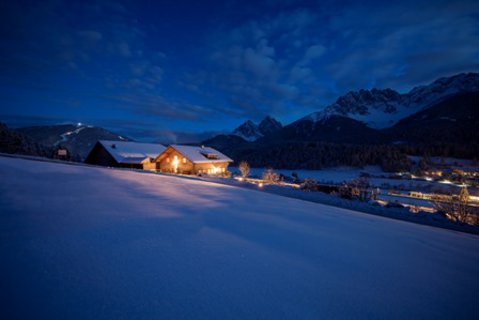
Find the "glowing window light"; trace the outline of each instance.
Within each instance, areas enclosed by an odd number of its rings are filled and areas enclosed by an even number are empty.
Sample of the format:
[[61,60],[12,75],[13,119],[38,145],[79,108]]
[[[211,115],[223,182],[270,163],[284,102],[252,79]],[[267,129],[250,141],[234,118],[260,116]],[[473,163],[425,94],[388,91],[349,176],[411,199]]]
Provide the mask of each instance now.
[[178,171],[178,167],[179,163],[178,157],[179,156],[175,155],[173,160],[172,163],[173,168],[175,173]]

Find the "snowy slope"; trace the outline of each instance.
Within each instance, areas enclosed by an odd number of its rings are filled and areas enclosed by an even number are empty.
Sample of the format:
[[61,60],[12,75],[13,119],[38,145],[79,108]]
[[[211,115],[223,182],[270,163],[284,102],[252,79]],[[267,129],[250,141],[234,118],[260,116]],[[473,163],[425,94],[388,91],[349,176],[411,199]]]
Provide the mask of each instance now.
[[132,318],[139,319],[461,319],[471,319],[478,313],[477,294],[479,287],[479,237],[402,222],[254,191],[188,179],[121,170],[75,166],[0,157],[0,277],[2,318],[104,319]]

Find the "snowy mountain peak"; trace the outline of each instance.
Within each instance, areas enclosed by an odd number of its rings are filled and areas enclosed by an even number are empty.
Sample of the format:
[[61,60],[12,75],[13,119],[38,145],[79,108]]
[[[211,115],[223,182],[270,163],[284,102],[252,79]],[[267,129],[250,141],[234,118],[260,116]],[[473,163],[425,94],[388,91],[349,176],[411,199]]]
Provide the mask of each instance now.
[[282,124],[278,121],[270,116],[266,116],[258,125],[250,120],[248,120],[234,130],[232,134],[239,136],[248,141],[254,141],[264,136],[274,132],[282,128]]
[[346,117],[363,122],[371,128],[377,129],[381,129],[393,126],[400,120],[421,110],[451,95],[463,92],[479,91],[479,74],[475,73],[464,73],[449,77],[441,78],[428,85],[416,87],[406,94],[401,94],[391,89],[378,89],[351,91],[337,99],[336,102],[328,106],[321,111],[309,115],[301,120],[310,120],[315,122],[325,120],[334,115]]
[[430,84],[425,86],[419,86],[412,89],[407,95],[407,102],[411,105],[418,105],[422,109],[448,96],[462,92],[470,92],[479,91],[479,73],[462,73],[454,76],[439,78]]
[[269,116],[266,116],[260,123],[258,127],[260,131],[263,135],[267,135],[281,129],[283,127],[281,123],[275,119]]
[[370,109],[373,109],[381,111],[385,113],[393,113],[396,109],[395,102],[400,98],[400,94],[392,89],[374,89],[370,90],[361,90],[354,92],[350,92],[343,96],[338,98],[336,102],[330,108],[339,113],[346,115],[350,113],[365,115],[370,113]]
[[263,136],[259,129],[258,125],[257,125],[250,120],[248,120],[238,127],[233,131],[233,134],[237,135],[248,141],[254,141]]

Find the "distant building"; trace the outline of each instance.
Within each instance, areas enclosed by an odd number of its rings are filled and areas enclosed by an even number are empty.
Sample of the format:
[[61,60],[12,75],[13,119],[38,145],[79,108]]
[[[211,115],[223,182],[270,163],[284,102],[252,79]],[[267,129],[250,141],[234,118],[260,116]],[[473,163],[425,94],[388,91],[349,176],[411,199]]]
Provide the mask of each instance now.
[[144,169],[144,164],[148,164],[166,149],[164,145],[158,144],[121,141],[100,140],[94,146],[86,158],[85,163],[113,167],[133,168],[140,169]]
[[425,170],[424,173],[424,175],[428,177],[441,177],[443,176],[445,171],[444,169],[440,169],[436,168],[437,169],[432,168],[434,169]]
[[213,148],[200,146],[170,145],[159,155],[151,163],[152,166],[154,162],[154,169],[150,168],[152,170],[163,172],[186,174],[199,174],[222,175],[226,174],[228,166],[233,160]]
[[66,148],[62,146],[58,146],[54,151],[53,158],[55,159],[66,160],[70,160],[70,153],[67,148]]

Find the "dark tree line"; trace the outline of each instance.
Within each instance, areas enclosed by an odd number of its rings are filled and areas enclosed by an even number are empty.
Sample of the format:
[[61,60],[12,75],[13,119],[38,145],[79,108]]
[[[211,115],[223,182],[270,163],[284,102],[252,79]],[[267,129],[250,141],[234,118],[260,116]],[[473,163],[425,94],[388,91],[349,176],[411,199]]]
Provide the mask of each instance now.
[[339,144],[319,142],[290,142],[276,145],[263,146],[256,148],[250,145],[246,147],[233,149],[224,151],[229,154],[235,159],[248,161],[252,167],[265,167],[270,166],[275,168],[296,169],[320,169],[326,167],[340,166],[345,165],[359,167],[372,164],[380,165],[385,171],[401,171],[410,169],[411,163],[408,159],[405,153],[401,152],[400,149],[392,145],[369,145],[347,144]]
[[296,141],[274,144],[264,144],[250,143],[220,150],[239,161],[244,160],[254,167],[268,167],[290,169],[318,169],[337,166],[349,166],[360,167],[368,165],[380,165],[385,172],[409,171],[412,169],[412,164],[406,155],[455,157],[473,159],[479,159],[479,144],[475,142],[460,144],[442,143],[405,145],[385,144],[346,144],[322,142],[300,142]]
[[37,143],[28,137],[22,134],[15,131],[11,130],[4,124],[0,123],[0,152],[5,153],[14,154],[35,155],[33,156],[51,157],[53,153],[53,150]]

